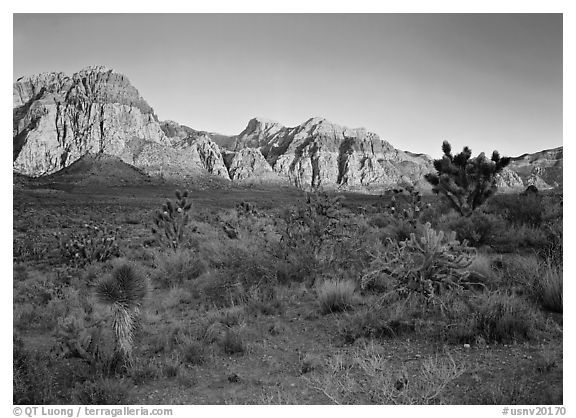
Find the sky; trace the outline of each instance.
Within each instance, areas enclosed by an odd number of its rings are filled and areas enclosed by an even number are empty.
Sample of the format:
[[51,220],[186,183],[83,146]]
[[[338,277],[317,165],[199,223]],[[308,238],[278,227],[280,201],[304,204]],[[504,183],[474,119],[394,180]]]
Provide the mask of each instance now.
[[365,127],[400,149],[440,156],[442,140],[448,140],[456,151],[467,145],[476,154],[497,149],[503,155],[515,156],[562,145],[562,14],[116,14],[15,14],[13,20],[13,81],[21,76],[50,71],[62,71],[70,75],[88,65],[104,65],[126,75],[162,120],[170,119],[196,129],[231,135],[240,133],[250,119],[257,116],[275,120],[286,126],[295,126],[312,117],[323,117],[335,123],[353,128]]

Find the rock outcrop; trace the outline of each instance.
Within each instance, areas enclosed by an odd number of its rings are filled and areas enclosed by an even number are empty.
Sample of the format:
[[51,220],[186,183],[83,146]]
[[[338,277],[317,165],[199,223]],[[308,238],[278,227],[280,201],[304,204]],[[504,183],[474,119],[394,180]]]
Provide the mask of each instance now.
[[524,154],[511,160],[510,168],[516,172],[523,181],[525,186],[534,185],[540,190],[561,187],[563,187],[563,147],[560,147],[552,149],[546,150],[531,154]]
[[355,190],[379,188],[384,189],[402,182],[416,183],[420,185],[423,174],[431,170],[431,161],[429,157],[404,152],[396,149],[377,135],[362,128],[352,129],[340,126],[321,118],[312,118],[300,125],[292,128],[285,127],[276,122],[259,118],[251,119],[246,128],[235,140],[235,150],[257,148],[278,176],[286,179],[298,188],[307,189],[322,187],[328,189]]
[[508,167],[505,167],[496,177],[496,184],[499,191],[522,191],[525,189],[525,185],[519,175]]
[[271,182],[281,182],[283,181],[273,170],[258,148],[243,148],[236,152],[229,152],[225,154],[225,160],[229,175],[231,180],[243,182],[256,182],[260,183]]
[[37,76],[19,79],[13,86],[13,167],[16,172],[34,177],[50,174],[66,167],[84,155],[101,153],[119,157],[123,161],[142,169],[150,174],[168,176],[195,176],[199,174],[211,174],[229,178],[218,147],[207,137],[174,138],[166,135],[152,109],[139,94],[126,77],[104,67],[89,67],[69,77],[61,73],[48,73]]

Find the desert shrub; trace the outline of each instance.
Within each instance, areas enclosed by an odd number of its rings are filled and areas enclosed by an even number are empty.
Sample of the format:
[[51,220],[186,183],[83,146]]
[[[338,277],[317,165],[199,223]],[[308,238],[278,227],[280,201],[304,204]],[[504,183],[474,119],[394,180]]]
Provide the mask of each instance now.
[[219,342],[219,344],[226,354],[232,355],[233,354],[239,354],[243,353],[246,349],[244,342],[241,335],[238,331],[227,328],[224,334],[224,336]]
[[457,240],[467,240],[472,246],[477,247],[493,244],[497,238],[506,227],[505,221],[500,216],[492,214],[485,213],[481,211],[474,211],[469,217],[463,217],[454,213],[444,216],[438,220],[438,229],[445,231],[455,231]]
[[26,280],[14,282],[14,302],[13,306],[14,318],[14,326],[20,329],[52,330],[58,325],[58,319],[70,315],[84,314],[83,310],[90,308],[85,296],[78,289],[59,283],[54,275],[34,271],[30,271]]
[[281,212],[281,220],[278,225],[281,238],[275,250],[275,256],[290,266],[289,277],[297,277],[303,280],[315,277],[320,268],[323,259],[332,249],[333,243],[341,239],[344,233],[342,202],[342,196],[330,196],[325,193],[308,194],[304,203],[294,208],[287,208]]
[[410,333],[415,330],[414,322],[411,317],[412,312],[403,304],[392,308],[389,306],[379,306],[354,312],[346,315],[342,320],[338,322],[338,331],[341,338],[347,343],[352,343],[361,338],[375,339],[395,337]]
[[538,321],[536,314],[532,307],[523,299],[517,296],[501,292],[491,292],[480,295],[473,301],[475,310],[469,325],[471,330],[477,335],[482,336],[486,342],[499,342],[522,341],[531,338],[534,327]]
[[402,187],[392,190],[392,195],[386,209],[386,211],[394,217],[398,221],[402,221],[414,227],[419,223],[419,220],[423,210],[427,208],[429,205],[423,202],[421,193],[412,186],[407,184]]
[[58,240],[58,246],[61,257],[69,263],[75,266],[82,266],[94,262],[103,262],[115,257],[120,257],[120,252],[118,242],[118,236],[119,228],[112,230],[105,227],[101,227],[85,224],[81,232],[64,235],[60,233],[54,233]]
[[51,404],[57,403],[57,387],[54,374],[51,369],[54,365],[54,359],[48,354],[35,351],[30,351],[25,348],[23,340],[14,333],[13,340],[13,403],[18,405]]
[[192,340],[188,341],[180,346],[180,351],[183,362],[187,364],[195,365],[199,365],[205,363],[207,354],[206,349],[201,343],[197,341]]
[[14,260],[19,261],[37,261],[44,260],[48,254],[48,248],[39,244],[38,240],[35,240],[29,237],[22,239],[14,237],[13,244],[13,256]]
[[543,196],[533,193],[522,195],[502,195],[492,201],[490,206],[496,210],[510,223],[516,225],[526,225],[535,227],[539,227],[543,220],[545,208],[543,204]]
[[325,314],[330,313],[343,311],[348,309],[353,306],[355,299],[354,293],[355,289],[355,283],[348,280],[336,280],[324,280],[321,284],[317,286],[317,292],[321,313]]
[[325,373],[317,373],[306,380],[311,387],[322,393],[332,402],[336,404],[376,404],[380,405],[419,404],[445,404],[447,395],[449,396],[451,384],[466,371],[466,365],[458,363],[448,351],[443,355],[437,355],[423,358],[418,367],[408,369],[405,363],[400,365],[395,361],[388,358],[388,353],[383,347],[373,343],[369,343],[356,348],[352,353],[337,353],[327,358],[324,362]]
[[556,266],[549,263],[548,264],[542,265],[534,280],[532,288],[534,297],[541,304],[544,309],[554,312],[563,313],[563,279],[562,266]]
[[96,405],[123,405],[132,403],[132,397],[129,385],[126,381],[107,378],[98,378],[94,380],[88,380],[82,383],[77,383],[73,389],[71,395],[73,404]]
[[178,286],[188,281],[195,279],[207,271],[207,264],[198,253],[187,249],[178,249],[173,252],[161,253],[157,253],[155,257],[155,264],[157,267],[157,271],[155,275],[156,280],[164,287]]
[[57,345],[55,350],[58,355],[64,358],[75,358],[80,359],[88,365],[93,372],[98,373],[105,371],[111,358],[110,353],[106,351],[111,343],[107,338],[100,323],[89,323],[83,317],[73,316],[67,316],[58,320],[58,327],[56,333],[56,337]]
[[377,228],[384,228],[388,226],[392,221],[393,219],[385,213],[380,213],[371,217],[368,222],[370,226]]
[[135,385],[141,385],[146,382],[157,380],[161,376],[161,371],[155,361],[151,361],[147,360],[145,363],[139,364],[132,369],[130,376]]
[[173,356],[168,358],[163,366],[162,371],[165,377],[170,378],[174,378],[180,375],[181,368],[182,364],[179,356]]
[[462,243],[456,240],[454,232],[446,235],[442,231],[438,232],[431,228],[430,224],[426,224],[422,235],[418,238],[412,233],[410,239],[399,243],[391,240],[382,248],[377,248],[372,262],[361,281],[361,287],[365,289],[375,282],[385,281],[389,283],[390,290],[401,295],[409,295],[416,294],[421,295],[430,302],[441,302],[438,296],[445,290],[463,289],[469,272],[464,269],[470,265],[475,255],[475,251],[466,245],[466,240]]
[[485,254],[477,254],[470,265],[467,269],[470,273],[469,278],[471,282],[477,283],[481,286],[492,288],[498,287],[500,283],[499,276],[493,267],[493,263],[490,257]]
[[559,217],[545,222],[541,229],[546,237],[546,244],[537,249],[537,252],[542,259],[548,260],[554,264],[557,265],[563,264],[563,222],[562,217]]
[[471,159],[472,151],[466,146],[461,153],[452,156],[450,144],[445,140],[442,145],[443,157],[433,162],[436,173],[425,174],[425,178],[432,186],[432,191],[444,197],[452,206],[455,210],[463,216],[469,216],[497,191],[496,176],[510,163],[510,158],[506,157],[501,158],[498,152],[494,151],[490,160],[482,153]]
[[516,288],[529,289],[537,278],[540,267],[540,262],[536,255],[528,255],[524,256],[520,255],[505,255],[498,262],[498,269],[502,280],[502,284],[510,288]]
[[158,240],[163,243],[169,248],[176,249],[180,247],[186,238],[186,229],[190,219],[189,212],[191,208],[191,202],[187,201],[188,195],[188,191],[181,192],[177,189],[175,193],[176,197],[175,203],[168,199],[165,204],[162,205],[162,209],[157,211],[154,216],[154,222],[156,227],[151,230],[155,234]]
[[209,306],[214,306],[218,308],[234,306],[245,303],[248,298],[248,293],[244,286],[234,277],[228,271],[222,270],[212,270],[205,273],[198,278],[194,285],[194,292],[197,292],[198,296],[204,299]]
[[525,225],[511,225],[502,231],[495,238],[492,247],[499,252],[517,252],[521,250],[525,251],[528,250],[539,252],[545,251],[549,246],[549,241],[546,232],[541,228],[537,228]]

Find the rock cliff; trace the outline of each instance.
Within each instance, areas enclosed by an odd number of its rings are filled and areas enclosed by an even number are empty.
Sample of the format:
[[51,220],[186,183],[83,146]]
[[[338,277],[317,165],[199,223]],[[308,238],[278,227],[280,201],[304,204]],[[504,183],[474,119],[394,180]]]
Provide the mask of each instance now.
[[125,76],[104,67],[89,67],[69,77],[62,73],[48,73],[19,79],[13,86],[13,167],[16,172],[35,177],[53,173],[68,166],[88,153],[116,156],[125,162],[145,170],[149,174],[168,176],[195,176],[199,174],[211,174],[228,178],[219,148],[206,137],[200,135],[188,137],[166,134],[153,111]]
[[375,134],[362,128],[352,129],[332,123],[322,118],[312,118],[300,125],[291,128],[283,126],[276,122],[258,118],[250,120],[244,131],[237,137],[234,145],[236,150],[252,148],[258,149],[265,159],[280,178],[285,178],[297,187],[307,189],[322,187],[327,189],[358,190],[374,187],[384,189],[401,182],[407,182],[421,184],[422,175],[432,168],[429,157],[411,154],[398,150]]
[[[303,189],[319,188],[365,192],[379,192],[403,183],[410,183],[421,189],[430,189],[429,185],[422,177],[433,170],[432,159],[426,155],[402,151],[364,128],[347,128],[320,118],[312,118],[295,127],[286,127],[277,122],[261,118],[253,118],[239,135],[231,136],[196,130],[172,121],[160,122],[152,109],[125,76],[104,67],[89,67],[70,76],[60,73],[47,73],[18,79],[13,85],[13,168],[16,173],[34,177],[47,175],[63,169],[88,154],[100,154],[114,156],[149,175],[165,177],[213,176],[237,182],[286,182]],[[561,187],[563,156],[562,147],[513,158],[510,166],[498,176],[500,190],[518,190],[532,184],[539,188]]]

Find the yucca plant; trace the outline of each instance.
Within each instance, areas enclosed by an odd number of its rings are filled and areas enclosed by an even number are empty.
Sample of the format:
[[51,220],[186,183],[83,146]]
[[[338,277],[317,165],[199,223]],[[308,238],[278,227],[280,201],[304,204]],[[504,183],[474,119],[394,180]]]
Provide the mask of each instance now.
[[176,201],[167,200],[165,204],[163,204],[162,209],[156,212],[154,219],[156,228],[151,229],[153,233],[158,235],[160,240],[165,240],[169,246],[173,249],[179,248],[185,237],[185,233],[186,227],[190,219],[189,214],[191,207],[191,202],[186,201],[189,195],[188,191],[181,192],[176,189]]
[[116,344],[115,351],[115,358],[122,362],[123,366],[128,369],[132,367],[132,355],[134,343],[134,336],[139,324],[140,311],[143,301],[147,294],[147,284],[145,279],[137,274],[133,266],[126,263],[115,268],[109,278],[99,283],[96,287],[96,295],[99,301],[110,306],[112,311],[113,319],[113,330]]

